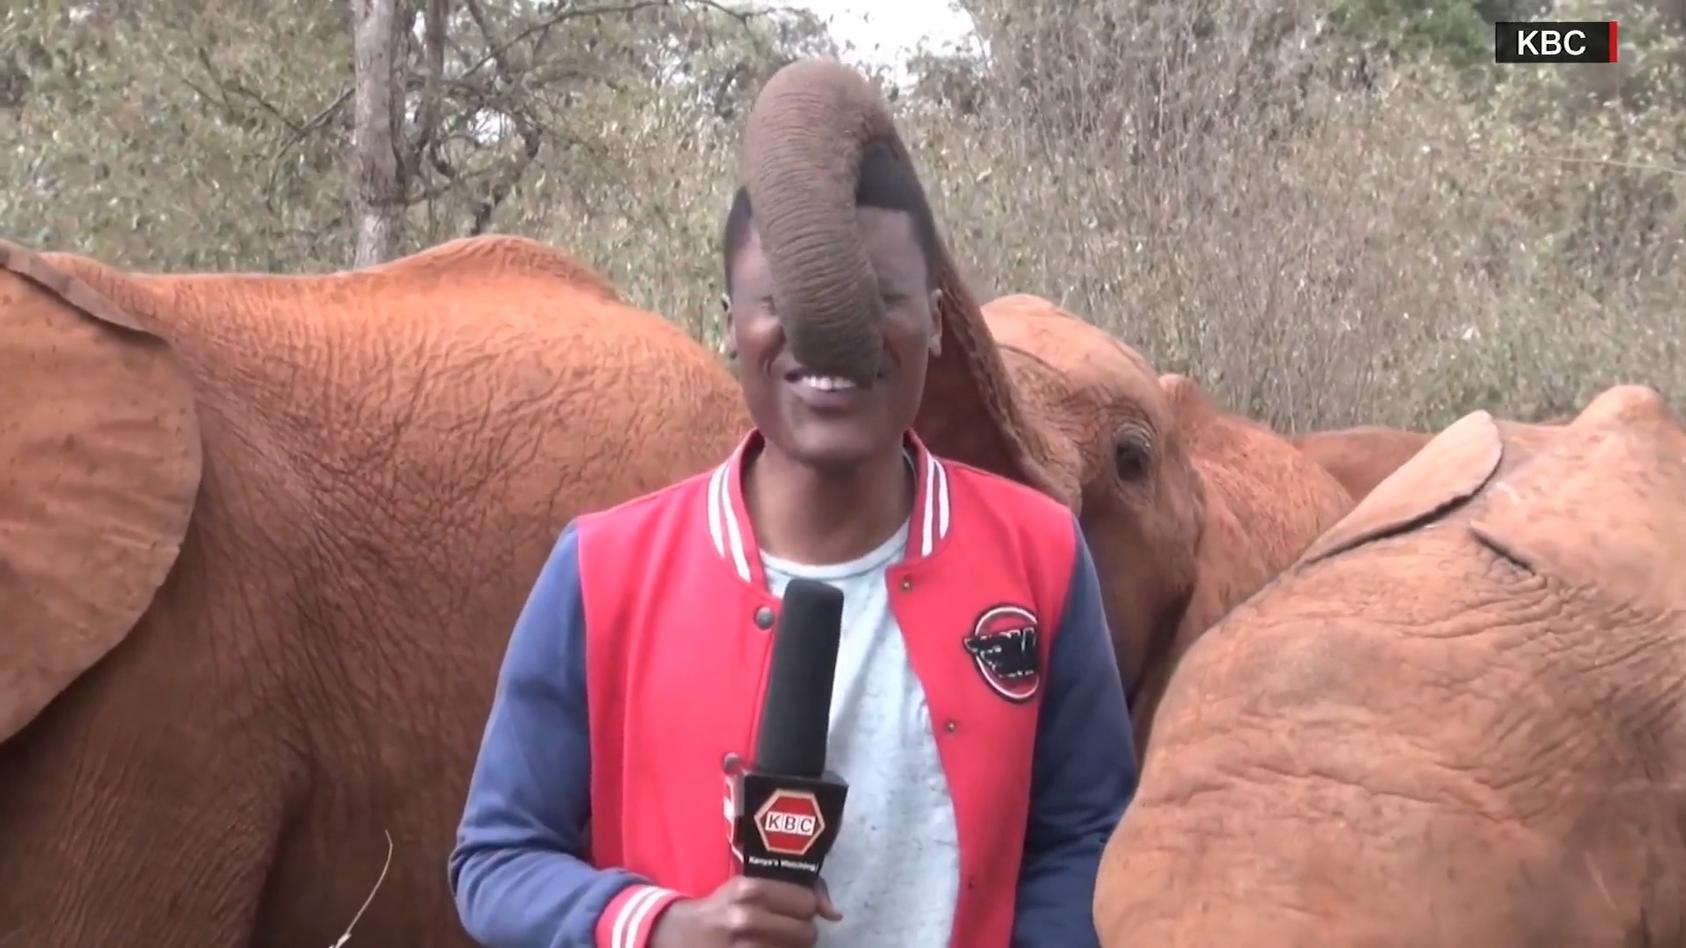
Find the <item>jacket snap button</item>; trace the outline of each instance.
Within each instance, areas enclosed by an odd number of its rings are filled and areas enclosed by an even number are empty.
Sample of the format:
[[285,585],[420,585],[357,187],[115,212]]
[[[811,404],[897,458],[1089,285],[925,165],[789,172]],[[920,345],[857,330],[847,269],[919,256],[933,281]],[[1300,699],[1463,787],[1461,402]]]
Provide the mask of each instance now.
[[770,607],[763,605],[757,609],[754,615],[754,621],[757,626],[764,630],[769,629],[773,626],[774,616],[773,612]]
[[951,719],[945,723],[945,730],[950,733],[956,732],[957,727],[957,723]]
[[900,587],[903,591],[907,591],[911,589],[913,584],[911,577],[905,577],[901,580]]

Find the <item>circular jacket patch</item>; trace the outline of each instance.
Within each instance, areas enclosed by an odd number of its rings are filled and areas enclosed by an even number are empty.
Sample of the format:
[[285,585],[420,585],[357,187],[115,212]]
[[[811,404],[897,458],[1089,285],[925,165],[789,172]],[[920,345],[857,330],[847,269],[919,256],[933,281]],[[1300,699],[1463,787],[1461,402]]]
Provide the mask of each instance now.
[[1038,644],[1039,635],[1035,616],[1025,608],[1006,604],[993,606],[982,613],[964,640],[964,646],[971,655],[977,669],[991,689],[1003,698],[1014,703],[1026,702],[1036,694],[1041,680]]

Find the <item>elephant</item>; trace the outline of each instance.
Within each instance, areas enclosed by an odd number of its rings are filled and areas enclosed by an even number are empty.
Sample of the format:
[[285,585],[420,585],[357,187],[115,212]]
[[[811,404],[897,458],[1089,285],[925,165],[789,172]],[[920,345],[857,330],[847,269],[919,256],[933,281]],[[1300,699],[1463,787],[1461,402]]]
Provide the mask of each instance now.
[[[465,945],[442,873],[504,644],[527,589],[563,523],[705,469],[727,455],[750,422],[727,367],[668,322],[623,303],[609,285],[553,247],[501,235],[459,240],[372,269],[313,276],[130,274],[74,254],[35,254],[0,242],[0,397],[10,408],[0,431],[0,521],[15,525],[0,540],[0,838],[0,943],[327,944],[348,924],[382,870],[391,833],[393,863],[356,931],[361,945]],[[1256,476],[1238,460],[1276,448],[1281,471],[1308,485],[1285,441],[1243,450],[1254,431],[1212,412],[1188,381],[1157,377],[1144,359],[1102,331],[1034,297],[1010,297],[958,312],[937,398],[993,391],[1090,535],[1135,695],[1146,673],[1312,531],[1272,548],[1259,542],[1282,528],[1261,505],[1278,487],[1235,498]],[[928,409],[921,421],[937,441],[999,465],[979,444],[978,401]],[[1247,569],[1214,579],[1237,556]]]
[[1138,794],[1109,841],[1097,881],[1094,910],[1102,945],[1227,946],[1607,946],[1681,944],[1686,937],[1686,542],[1686,427],[1652,387],[1623,385],[1605,389],[1564,425],[1521,424],[1473,411],[1433,438],[1269,585],[1235,608],[1189,650],[1162,703]]
[[1421,449],[1432,438],[1431,434],[1376,425],[1362,425],[1341,429],[1316,431],[1290,436],[1289,441],[1332,474],[1350,494],[1355,503],[1361,500],[1381,482]]
[[381,876],[392,837],[390,868],[355,931],[356,946],[467,945],[446,886],[445,866],[505,643],[530,585],[566,520],[706,469],[730,451],[745,423],[736,384],[720,361],[670,322],[623,304],[606,282],[559,251],[501,235],[455,241],[379,267],[328,275],[133,275],[78,257],[0,246],[0,663],[0,945],[333,945]]
[[[1139,740],[1145,739],[1154,694],[1179,650],[1207,624],[1279,569],[1351,506],[1351,498],[1326,472],[1269,430],[1210,410],[1193,384],[1172,380],[1162,387],[1145,360],[1100,330],[1057,312],[1046,300],[1014,295],[995,302],[987,319],[940,232],[933,270],[940,290],[941,350],[931,360],[916,429],[936,453],[1034,486],[1076,512],[1092,550]],[[861,380],[876,371],[881,300],[855,225],[853,206],[860,158],[872,148],[914,167],[881,93],[857,70],[835,61],[816,59],[790,63],[770,78],[759,95],[746,132],[741,174],[779,292],[774,301],[797,359],[818,372]]]
[[[1291,436],[1288,440],[1329,472],[1345,487],[1356,504],[1430,441],[1434,434],[1377,425],[1360,425],[1352,427],[1311,432]],[[1559,415],[1537,422],[1546,426],[1566,425],[1572,418]]]
[[[1038,296],[1013,293],[981,307],[987,333],[1004,362],[1009,383],[1000,388],[1042,438],[1046,469],[1064,477],[1103,582],[1103,593],[1140,753],[1149,739],[1158,700],[1182,653],[1218,618],[1284,568],[1351,507],[1351,499],[1333,478],[1265,425],[1217,409],[1195,380],[1179,374],[1159,375],[1143,356],[1110,334]],[[927,439],[944,447],[954,442],[946,427],[933,424]]]
[[[0,944],[329,944],[342,932],[382,872],[391,833],[393,862],[355,932],[358,945],[465,945],[443,874],[504,647],[529,587],[565,522],[703,471],[727,457],[750,423],[728,366],[673,325],[625,303],[608,283],[555,248],[511,236],[483,236],[445,244],[388,264],[330,275],[131,274],[78,255],[32,253],[0,243],[0,459],[0,617],[0,920]],[[1164,376],[1113,337],[1035,297],[1008,297],[980,307],[945,248],[938,266],[944,331],[915,427],[935,452],[1037,487],[1073,509],[1092,548],[1141,742],[1173,660],[1206,626],[1283,566],[1351,503],[1336,481],[1283,439],[1213,408],[1190,380]],[[858,154],[863,128],[908,160],[880,99],[853,70],[803,61],[779,73],[757,103],[789,118],[786,143],[752,134],[745,152],[758,226],[801,226],[852,187],[821,172]],[[782,314],[798,314],[815,266],[799,254],[784,263]],[[815,246],[802,234],[769,246]],[[791,345],[815,344],[797,327]]]

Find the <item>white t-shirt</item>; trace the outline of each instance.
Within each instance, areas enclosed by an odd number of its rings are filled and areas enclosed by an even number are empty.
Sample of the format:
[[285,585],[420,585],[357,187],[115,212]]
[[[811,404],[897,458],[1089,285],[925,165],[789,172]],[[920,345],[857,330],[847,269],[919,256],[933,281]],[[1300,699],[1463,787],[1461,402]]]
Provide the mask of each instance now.
[[773,594],[781,596],[790,579],[798,577],[826,582],[845,593],[842,627],[830,714],[827,766],[849,784],[842,825],[822,873],[843,921],[818,920],[821,948],[947,948],[960,882],[958,840],[952,803],[923,689],[911,666],[902,634],[890,609],[886,570],[902,558],[910,528],[905,523],[898,533],[867,555],[846,563],[818,566],[800,564],[762,553],[761,558]]

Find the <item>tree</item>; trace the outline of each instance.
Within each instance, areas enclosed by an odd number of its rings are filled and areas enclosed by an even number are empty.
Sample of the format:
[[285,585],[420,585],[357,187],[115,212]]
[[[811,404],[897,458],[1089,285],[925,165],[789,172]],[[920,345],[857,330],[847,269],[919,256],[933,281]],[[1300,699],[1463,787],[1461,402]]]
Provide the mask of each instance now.
[[[354,41],[354,52],[352,165],[355,169],[353,200],[357,225],[353,266],[364,267],[389,260],[397,255],[402,224],[401,213],[406,203],[399,175],[396,144],[403,100],[398,74],[396,53],[401,23],[397,0],[351,0]],[[444,5],[438,0],[431,0],[430,8]]]
[[[822,25],[810,14],[696,0],[380,0],[391,12],[391,34],[359,14],[373,2],[323,4],[320,0],[47,0],[1,9],[0,108],[0,232],[31,245],[91,253],[118,265],[165,269],[334,270],[476,233],[511,231],[561,244],[615,275],[646,272],[651,260],[675,257],[650,243],[644,205],[672,214],[674,200],[715,202],[714,188],[735,171],[731,148],[751,96],[773,69],[793,57],[832,49]],[[358,248],[365,183],[358,161],[358,24],[390,37],[391,97],[368,89],[365,118],[384,129],[391,147],[370,147],[370,207],[379,208],[390,245],[362,257]]]

